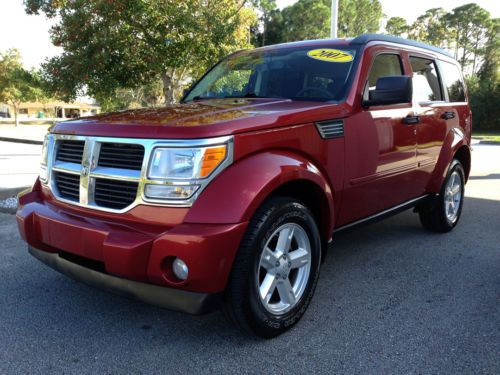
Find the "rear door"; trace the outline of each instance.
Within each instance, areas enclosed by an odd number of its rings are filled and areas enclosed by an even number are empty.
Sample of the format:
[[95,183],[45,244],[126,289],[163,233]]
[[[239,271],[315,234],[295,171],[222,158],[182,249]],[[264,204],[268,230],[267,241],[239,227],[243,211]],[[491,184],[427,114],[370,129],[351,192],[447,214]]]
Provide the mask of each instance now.
[[[414,185],[416,166],[416,131],[415,124],[406,124],[404,120],[406,116],[413,116],[413,108],[411,103],[380,105],[361,109],[345,121],[346,158],[345,165],[346,176],[341,209],[336,225],[342,225],[355,221],[397,205],[418,196],[419,192]],[[398,50],[374,48],[365,52],[365,63],[370,68],[362,67],[360,82],[363,97],[369,99],[370,91],[375,88],[378,78],[387,76],[410,75],[408,68],[403,62],[403,56]]]
[[439,73],[437,62],[434,58],[425,55],[411,54],[409,60],[412,71],[413,91],[413,102],[416,114],[419,116],[420,120],[416,127],[417,133],[417,167],[419,172],[416,176],[415,183],[423,194],[424,193],[428,182],[435,167],[449,126],[454,126],[458,118],[457,112],[445,100],[441,74]]

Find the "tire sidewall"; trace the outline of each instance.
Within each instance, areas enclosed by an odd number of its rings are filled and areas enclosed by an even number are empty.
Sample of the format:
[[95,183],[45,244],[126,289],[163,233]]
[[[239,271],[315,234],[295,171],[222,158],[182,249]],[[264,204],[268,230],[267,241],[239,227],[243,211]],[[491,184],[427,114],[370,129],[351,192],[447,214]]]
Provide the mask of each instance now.
[[[454,228],[458,223],[460,218],[464,203],[465,181],[465,175],[464,170],[461,163],[455,158],[450,166],[440,194],[440,205],[441,213],[443,221],[450,230]],[[454,171],[457,171],[460,177],[461,181],[461,199],[458,213],[456,219],[452,222],[449,221],[446,214],[446,206],[445,202],[446,194],[446,187]]]
[[[253,251],[252,268],[249,276],[248,285],[248,305],[246,309],[248,320],[253,329],[266,336],[272,337],[286,330],[292,326],[301,318],[308,306],[313,295],[318,280],[321,257],[321,244],[319,232],[316,223],[308,209],[298,202],[289,202],[279,207],[270,215],[261,228],[253,244],[254,253]],[[307,285],[301,297],[294,308],[282,315],[275,315],[268,311],[262,304],[259,294],[257,278],[262,251],[268,240],[277,229],[287,223],[294,223],[299,225],[306,231],[311,247],[311,268]]]

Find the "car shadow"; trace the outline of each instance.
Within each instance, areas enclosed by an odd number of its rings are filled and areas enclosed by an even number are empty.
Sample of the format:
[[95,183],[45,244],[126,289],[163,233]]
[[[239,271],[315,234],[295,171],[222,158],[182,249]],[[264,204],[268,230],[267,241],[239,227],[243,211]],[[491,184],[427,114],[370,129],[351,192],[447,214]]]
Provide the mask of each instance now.
[[496,179],[500,179],[500,174],[496,173],[492,174],[491,174],[483,176],[471,176],[470,175],[469,180],[479,180]]

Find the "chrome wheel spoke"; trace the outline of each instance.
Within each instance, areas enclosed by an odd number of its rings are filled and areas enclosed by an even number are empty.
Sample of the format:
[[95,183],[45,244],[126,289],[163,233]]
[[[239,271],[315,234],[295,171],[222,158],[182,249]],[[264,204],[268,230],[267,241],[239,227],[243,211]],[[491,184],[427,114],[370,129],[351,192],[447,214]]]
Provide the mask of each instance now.
[[288,255],[291,263],[290,268],[293,269],[302,267],[308,263],[309,261],[310,255],[309,257],[309,252],[304,249],[300,248],[298,249],[288,253]]
[[290,250],[291,244],[294,234],[295,227],[287,227],[282,230],[279,233],[278,241],[276,246],[276,250],[281,253],[286,253]]
[[286,304],[291,305],[295,304],[296,300],[296,297],[289,279],[287,279],[280,282],[277,285],[278,292],[282,302]]
[[274,269],[278,260],[278,256],[270,249],[266,247],[263,252],[261,260],[261,266],[268,271],[270,271]]
[[263,299],[266,303],[268,303],[271,297],[274,292],[276,287],[277,281],[276,277],[270,273],[267,273],[259,288],[259,292],[262,300]]

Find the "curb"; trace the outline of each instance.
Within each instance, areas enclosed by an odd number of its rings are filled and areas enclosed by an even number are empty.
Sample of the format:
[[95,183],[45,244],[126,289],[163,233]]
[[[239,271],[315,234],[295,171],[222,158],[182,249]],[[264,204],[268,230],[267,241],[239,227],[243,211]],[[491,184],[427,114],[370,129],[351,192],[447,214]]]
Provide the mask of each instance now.
[[16,197],[18,193],[30,188],[32,186],[21,186],[23,187],[7,188],[0,188],[0,200],[2,200],[13,197]]
[[487,140],[483,140],[479,138],[476,138],[472,137],[472,140],[476,142],[476,144],[489,145],[500,145],[500,141]]
[[43,141],[39,141],[35,140],[27,139],[11,138],[7,137],[0,137],[0,141],[16,143],[21,143],[37,145],[42,145],[43,143]]
[[[19,193],[25,190],[30,188],[30,186],[23,186],[25,187],[6,188],[0,189],[0,201],[5,200],[9,198],[16,198],[18,194]],[[0,205],[0,213],[13,214],[15,214],[17,207],[1,207]]]
[[479,144],[484,145],[500,145],[500,141],[493,141],[483,140],[479,142]]

